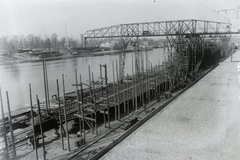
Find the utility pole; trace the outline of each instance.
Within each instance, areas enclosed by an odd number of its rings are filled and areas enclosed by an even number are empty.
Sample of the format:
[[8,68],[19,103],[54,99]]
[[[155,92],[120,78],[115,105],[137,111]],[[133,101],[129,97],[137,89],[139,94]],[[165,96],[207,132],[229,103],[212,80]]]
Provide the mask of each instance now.
[[[240,19],[239,13],[240,11],[240,6],[237,6],[236,10],[235,8],[227,9],[219,10],[218,9],[217,14],[221,12],[225,12],[227,15],[227,12],[229,12],[233,11],[236,15],[236,20],[239,19]],[[234,51],[231,50],[231,63],[233,58],[233,53],[232,52]],[[238,33],[240,30],[240,29],[239,29],[237,24],[238,24],[237,20],[236,23],[237,26],[236,27]],[[230,25],[229,27],[229,33],[231,30]],[[229,23],[229,18],[228,21]]]

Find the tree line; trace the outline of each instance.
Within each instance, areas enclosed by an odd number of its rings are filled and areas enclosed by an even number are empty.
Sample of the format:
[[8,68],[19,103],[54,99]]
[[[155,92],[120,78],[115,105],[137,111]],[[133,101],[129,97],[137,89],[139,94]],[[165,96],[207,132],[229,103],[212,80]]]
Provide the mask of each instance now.
[[[0,37],[0,52],[4,53],[8,53],[10,54],[22,49],[61,49],[65,47],[66,38],[64,37],[59,38],[57,34],[55,33],[50,36],[43,36],[45,37],[40,36],[32,35],[34,34],[29,34],[26,36],[22,35],[18,36],[16,35],[12,37],[6,37],[8,36],[2,37]],[[72,38],[69,37],[67,40],[70,48],[75,48],[80,46],[81,44],[81,42],[79,40]]]
[[[11,54],[16,53],[20,50],[25,49],[30,49],[28,50],[35,49],[49,49],[47,50],[53,49],[60,50],[58,49],[63,49],[67,46],[65,46],[66,38],[64,37],[59,38],[59,36],[55,33],[54,33],[50,36],[38,36],[31,34],[26,35],[28,36],[21,35],[17,36],[17,35],[10,37],[0,37],[0,53]],[[119,40],[118,38],[116,43],[116,39],[88,39],[86,45],[89,47],[96,47],[101,45],[101,43],[107,42],[111,42],[115,41],[113,48],[114,49],[121,49],[123,45],[120,39]],[[74,48],[83,47],[84,45],[80,40],[69,37],[68,39],[67,37],[68,43],[68,47],[70,48]],[[158,43],[163,40],[154,40],[150,38],[142,38],[138,40],[141,41],[148,41],[149,45],[152,45],[158,42]]]

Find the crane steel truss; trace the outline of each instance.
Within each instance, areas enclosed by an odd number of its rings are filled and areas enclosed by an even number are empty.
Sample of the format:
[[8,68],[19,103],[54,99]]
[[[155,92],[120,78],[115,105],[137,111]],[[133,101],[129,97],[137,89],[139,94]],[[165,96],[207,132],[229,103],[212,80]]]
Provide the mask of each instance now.
[[[106,27],[87,31],[82,35],[82,39],[86,41],[89,38],[122,38],[123,41],[125,41],[123,51],[120,55],[119,60],[119,71],[120,80],[122,80],[124,75],[125,56],[126,54],[125,50],[127,45],[131,41],[128,39],[135,38],[143,37],[160,36],[166,36],[168,40],[168,54],[171,60],[178,59],[177,64],[177,69],[184,70],[184,65],[186,73],[182,77],[187,76],[189,68],[187,62],[187,59],[192,58],[191,64],[197,57],[196,51],[199,47],[202,51],[203,47],[200,43],[194,44],[197,42],[202,41],[202,36],[207,35],[218,35],[235,34],[239,34],[239,32],[230,32],[231,24],[229,23],[208,21],[200,20],[195,20],[193,19],[191,20],[164,21],[158,22],[151,22],[139,23],[123,24]],[[135,58],[136,56],[135,64],[138,71],[139,65],[139,60],[138,52],[135,51]],[[179,76],[178,71],[174,71],[170,72],[173,77]],[[194,55],[190,56],[188,51],[191,50]],[[186,63],[183,64],[184,60]],[[183,74],[184,72],[180,73]],[[182,59],[185,58],[185,60]]]
[[198,34],[202,35],[217,34],[233,34],[238,32],[230,32],[230,28],[231,24],[230,23],[218,22],[199,20],[178,20],[176,21],[172,21],[150,22],[140,23],[122,24],[96,29],[86,31],[81,37],[85,39],[90,38],[98,38],[131,37],[137,37],[160,36],[167,36],[165,35],[174,36],[184,34],[184,35],[189,34]]

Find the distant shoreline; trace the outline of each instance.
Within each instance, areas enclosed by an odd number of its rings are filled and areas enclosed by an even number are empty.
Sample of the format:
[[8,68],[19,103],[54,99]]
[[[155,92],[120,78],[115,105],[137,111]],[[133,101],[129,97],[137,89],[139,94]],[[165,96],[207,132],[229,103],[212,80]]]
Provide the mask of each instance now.
[[[71,55],[67,55],[56,57],[38,58],[33,58],[27,57],[29,58],[20,57],[22,58],[17,57],[13,57],[9,58],[10,57],[4,57],[4,59],[1,59],[0,57],[0,65],[9,65],[19,63],[27,63],[42,62],[44,58],[47,61],[51,61],[65,59],[70,59],[82,57],[94,57],[108,55],[114,55],[118,54],[122,52],[121,50],[114,50],[112,51],[108,51],[94,52],[81,54]],[[126,50],[126,54],[127,53],[135,52],[133,50]]]
[[4,65],[19,63],[25,63],[38,62],[42,62],[44,58],[47,61],[51,61],[63,59],[71,59],[81,57],[93,57],[97,56],[112,55],[120,53],[122,51],[116,50],[114,51],[107,51],[97,52],[87,53],[79,55],[80,54],[76,55],[67,55],[56,57],[39,58],[38,59],[36,58],[25,58],[21,57],[23,58],[14,57],[8,58],[10,57],[6,58],[4,56],[4,59],[0,60],[0,65]]

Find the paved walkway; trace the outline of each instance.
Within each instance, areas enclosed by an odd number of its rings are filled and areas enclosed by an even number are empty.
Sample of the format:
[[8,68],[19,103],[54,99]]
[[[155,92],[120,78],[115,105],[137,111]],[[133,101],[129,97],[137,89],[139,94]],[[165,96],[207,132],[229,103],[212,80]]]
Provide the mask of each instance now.
[[143,160],[141,159],[158,160],[240,160],[240,98],[240,83],[238,77],[240,73],[237,69],[238,63],[240,67],[240,50],[233,55],[233,62],[231,62],[231,58],[229,58],[212,71],[192,87],[184,93],[160,112],[139,128],[122,142],[106,154],[102,159],[109,160]]

